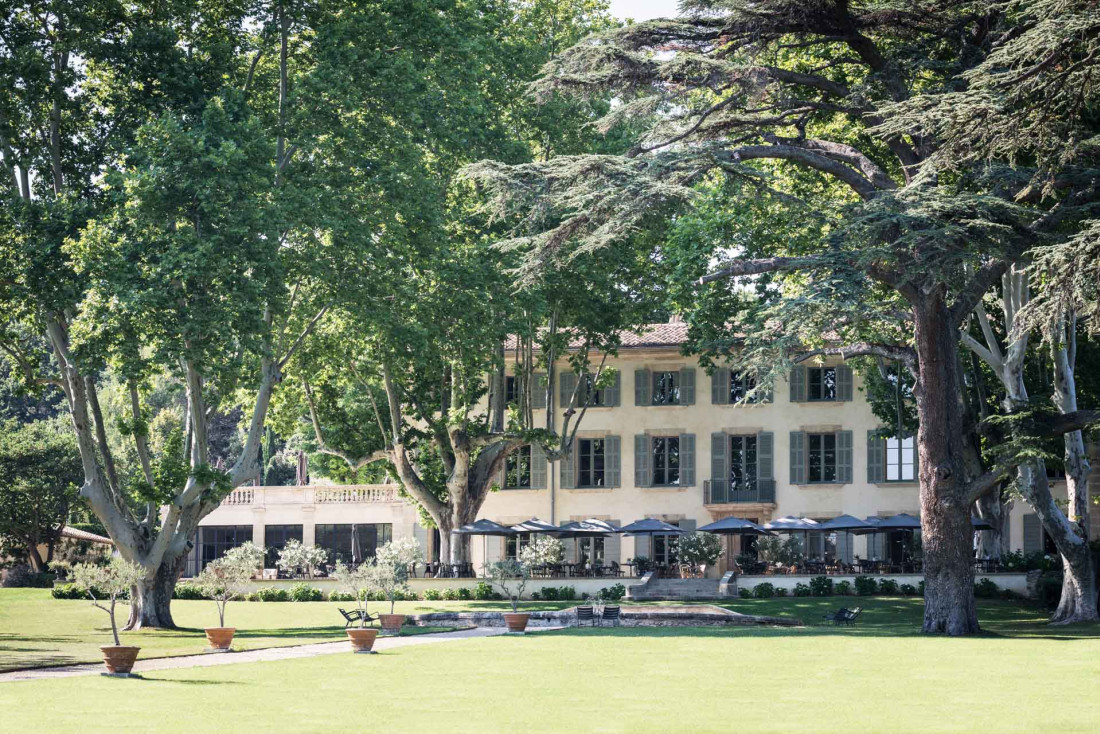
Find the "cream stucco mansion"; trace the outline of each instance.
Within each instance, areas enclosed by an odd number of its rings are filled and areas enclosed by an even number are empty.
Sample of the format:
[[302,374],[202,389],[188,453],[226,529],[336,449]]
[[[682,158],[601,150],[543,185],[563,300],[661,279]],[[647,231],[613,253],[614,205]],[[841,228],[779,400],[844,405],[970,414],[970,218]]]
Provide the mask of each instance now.
[[[594,395],[569,460],[548,462],[538,447],[526,447],[510,458],[497,492],[490,493],[480,516],[508,525],[535,517],[555,523],[594,517],[624,524],[649,516],[689,529],[732,515],[762,522],[788,515],[824,520],[845,513],[859,517],[920,512],[913,440],[882,440],[873,434],[879,425],[852,370],[838,359],[797,367],[773,394],[753,404],[739,404],[748,386],[727,369],[709,375],[679,350],[687,329],[683,323],[654,324],[639,335],[627,335],[617,357],[607,361],[619,371],[615,385]],[[324,546],[335,556],[370,555],[375,546],[395,537],[415,536],[430,553],[439,554],[436,532],[419,526],[416,509],[400,498],[394,485],[250,487],[237,489],[202,523],[186,574],[191,574],[228,548],[248,540],[276,549],[292,538]],[[568,554],[609,563],[643,555],[665,562],[674,551],[665,538],[610,537],[567,542]],[[900,550],[901,537],[811,534],[807,552],[822,558],[887,558]],[[1006,542],[1011,549],[1041,550],[1045,542],[1032,510],[1018,501],[1013,508]],[[472,544],[474,567],[514,552],[516,539],[475,538]],[[574,374],[559,371],[557,390],[572,392]],[[746,550],[731,537],[727,557]],[[536,426],[544,420],[536,402]]]

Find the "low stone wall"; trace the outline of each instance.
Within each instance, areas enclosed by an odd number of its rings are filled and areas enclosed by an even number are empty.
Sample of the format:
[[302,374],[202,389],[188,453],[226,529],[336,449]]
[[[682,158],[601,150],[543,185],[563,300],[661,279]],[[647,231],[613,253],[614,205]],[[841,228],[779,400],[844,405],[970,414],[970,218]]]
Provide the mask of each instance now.
[[[592,597],[600,590],[621,582],[627,588],[640,582],[640,578],[580,578],[531,579],[528,583],[523,597],[528,599],[533,592],[541,592],[542,588],[569,586],[574,588],[578,596],[585,593]],[[409,580],[409,588],[422,598],[424,590],[431,589],[440,590],[466,588],[473,590],[479,583],[488,580],[477,578],[465,578],[461,579],[447,578],[415,578]],[[305,583],[312,587],[320,589],[325,595],[337,590],[335,582],[329,578],[306,579],[254,580],[249,584],[249,591],[254,591],[264,588],[281,588],[288,589],[300,583]],[[186,583],[189,579],[182,579],[181,583]]]
[[[621,606],[620,627],[689,627],[712,626],[802,626],[802,621],[795,618],[741,614],[719,607],[707,605],[693,606]],[[406,616],[406,624],[419,626],[484,627],[505,627],[504,610],[496,611],[430,613]],[[576,606],[565,610],[529,612],[528,628],[569,627],[577,625]]]
[[[760,583],[771,583],[774,587],[786,589],[790,595],[798,583],[808,585],[812,575],[792,574],[790,575],[743,576],[736,577],[736,588],[752,590]],[[1000,588],[1027,597],[1031,595],[1027,582],[1027,573],[1004,572],[1000,573],[975,573],[975,582],[987,577]],[[923,579],[922,574],[886,574],[871,576],[877,580],[892,579],[899,585],[908,584],[918,588]],[[831,575],[834,585],[845,580],[854,585],[854,575]]]

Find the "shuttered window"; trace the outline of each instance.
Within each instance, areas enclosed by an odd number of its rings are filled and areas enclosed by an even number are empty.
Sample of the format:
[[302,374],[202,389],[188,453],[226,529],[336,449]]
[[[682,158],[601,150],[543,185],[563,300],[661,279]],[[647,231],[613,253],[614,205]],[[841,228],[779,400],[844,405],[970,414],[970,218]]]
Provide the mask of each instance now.
[[529,444],[517,449],[506,458],[505,473],[503,485],[503,489],[529,489],[532,485],[532,448]]
[[837,461],[836,444],[836,434],[807,434],[807,481],[812,482],[836,482],[836,465]]
[[809,401],[833,401],[837,400],[836,385],[836,368],[826,367],[828,368],[807,368],[807,397]]
[[1036,514],[1032,513],[1023,515],[1023,552],[1027,554],[1043,552],[1043,543],[1041,523],[1039,518]]
[[757,461],[757,436],[748,436],[734,435],[729,437],[730,444],[729,457],[729,471],[730,489],[734,491],[743,490],[755,490],[758,476]]
[[577,449],[576,463],[577,469],[576,487],[581,488],[605,487],[605,445],[603,439],[580,439],[576,441]]
[[679,437],[653,437],[651,446],[652,456],[652,485],[657,486],[677,486],[680,482],[680,444]]
[[547,375],[544,373],[533,373],[531,377],[531,401],[532,409],[545,409],[547,406]]
[[916,450],[914,436],[901,439],[895,438],[885,438],[885,481],[914,481],[916,477]]
[[661,371],[652,373],[652,405],[680,405],[680,371]]

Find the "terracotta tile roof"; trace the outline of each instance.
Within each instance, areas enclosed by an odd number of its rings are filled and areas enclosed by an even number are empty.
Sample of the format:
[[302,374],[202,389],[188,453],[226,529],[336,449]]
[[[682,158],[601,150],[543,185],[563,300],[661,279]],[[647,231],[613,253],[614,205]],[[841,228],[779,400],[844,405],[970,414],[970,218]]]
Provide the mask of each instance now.
[[109,545],[113,545],[113,541],[108,537],[103,536],[83,530],[75,528],[66,525],[61,532],[61,536],[67,538],[80,541],[91,542]]

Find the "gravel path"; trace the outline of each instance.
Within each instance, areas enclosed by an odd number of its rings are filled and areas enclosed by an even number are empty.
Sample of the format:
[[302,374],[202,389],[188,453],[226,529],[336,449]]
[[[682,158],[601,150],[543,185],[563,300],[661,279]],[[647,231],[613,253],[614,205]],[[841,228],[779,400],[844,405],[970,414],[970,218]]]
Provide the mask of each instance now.
[[[139,658],[133,672],[138,674],[151,671],[201,667],[292,659],[350,652],[350,644],[346,639],[342,641],[224,653],[214,653],[143,660]],[[372,649],[382,652],[410,646],[473,638],[478,638],[504,634],[507,629],[499,627],[480,627],[449,632],[397,637],[378,637]],[[103,663],[93,663],[58,667],[16,671],[0,674],[0,683],[13,681],[46,679],[98,674],[104,671]]]

